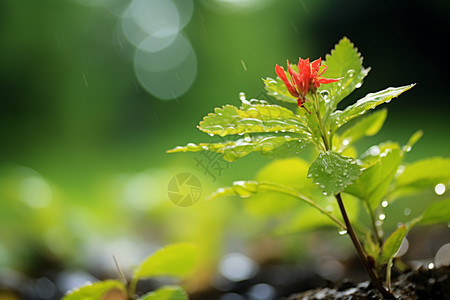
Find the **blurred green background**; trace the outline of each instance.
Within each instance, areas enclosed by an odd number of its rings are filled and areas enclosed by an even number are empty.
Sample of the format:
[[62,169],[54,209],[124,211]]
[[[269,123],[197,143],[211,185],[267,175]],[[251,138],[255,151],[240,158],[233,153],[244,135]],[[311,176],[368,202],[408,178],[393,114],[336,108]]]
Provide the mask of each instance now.
[[415,88],[390,104],[386,125],[379,134],[358,144],[361,151],[371,144],[387,139],[404,143],[415,130],[424,129],[424,136],[407,158],[411,161],[429,156],[450,156],[450,147],[448,114],[450,93],[447,86],[449,63],[447,56],[450,34],[449,1],[343,1],[205,0],[201,1],[113,0],[5,0],[0,2],[0,138],[0,265],[3,271],[39,279],[42,275],[60,279],[61,270],[83,270],[99,278],[105,275],[115,276],[111,255],[115,254],[125,267],[133,265],[161,245],[180,240],[200,243],[205,274],[214,271],[216,260],[224,253],[246,249],[247,240],[261,233],[260,219],[253,219],[243,212],[239,200],[208,203],[202,201],[189,208],[176,207],[167,197],[167,184],[177,173],[188,172],[200,178],[204,195],[235,180],[252,178],[270,160],[253,155],[231,164],[202,167],[198,161],[208,159],[199,154],[165,154],[166,150],[178,145],[211,139],[196,129],[197,122],[215,107],[228,103],[238,105],[238,92],[245,92],[248,98],[265,98],[261,77],[274,76],[274,64],[284,65],[286,60],[295,61],[298,57],[323,58],[343,36],[348,36],[364,57],[364,66],[373,67],[362,88],[353,93],[344,104],[353,102],[368,93],[389,87],[417,83]]

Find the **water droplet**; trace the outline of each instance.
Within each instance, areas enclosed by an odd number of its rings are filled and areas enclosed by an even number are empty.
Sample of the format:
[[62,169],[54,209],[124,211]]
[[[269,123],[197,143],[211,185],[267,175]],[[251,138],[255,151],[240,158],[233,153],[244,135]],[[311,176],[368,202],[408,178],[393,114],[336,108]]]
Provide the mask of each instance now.
[[380,220],[377,220],[375,223],[376,226],[380,226],[384,223]]
[[326,166],[325,169],[326,173],[330,174],[330,176],[333,172],[333,168],[329,166]]
[[209,136],[214,136],[214,133],[208,133]]
[[383,221],[383,219],[384,221],[386,217],[385,214],[380,214],[378,218]]
[[246,94],[244,92],[240,92],[239,94],[239,98],[241,101],[246,100]]
[[346,146],[349,145],[350,141],[349,139],[344,139],[342,143],[345,147]]
[[429,263],[427,267],[429,268],[427,269],[434,269],[434,263]]
[[444,194],[446,190],[446,186],[442,183],[440,183],[435,186],[434,190],[437,195],[442,195]]
[[328,90],[322,90],[324,91],[320,91],[320,93],[319,93],[324,100],[325,102],[329,102],[330,100],[329,94],[330,96],[330,94]]
[[307,178],[311,178],[312,176],[312,174],[310,172],[307,176]]
[[341,229],[338,231],[339,235],[343,235],[347,234],[347,230],[342,228],[343,229]]
[[234,182],[233,183],[233,191],[238,195],[241,197],[245,198],[250,196],[255,193],[256,193],[257,189],[257,184],[256,182],[248,181],[236,181]]
[[325,191],[323,191],[322,194],[326,196],[329,194]]
[[345,176],[349,175],[348,174],[348,170],[346,169],[345,169],[342,171],[342,175]]
[[380,153],[380,148],[377,146],[373,146],[369,148],[369,154],[373,156],[379,155]]
[[362,83],[360,82],[357,84],[356,84],[355,88],[360,88],[362,85]]
[[355,73],[355,70],[351,69],[349,71],[348,69],[348,73],[347,71],[349,77],[351,78],[354,77]]
[[383,206],[381,207],[387,207],[388,205],[388,201],[382,201],[381,205]]
[[326,187],[322,184],[318,186],[322,189]]
[[405,216],[409,216],[411,213],[411,209],[409,208],[405,208],[403,212]]

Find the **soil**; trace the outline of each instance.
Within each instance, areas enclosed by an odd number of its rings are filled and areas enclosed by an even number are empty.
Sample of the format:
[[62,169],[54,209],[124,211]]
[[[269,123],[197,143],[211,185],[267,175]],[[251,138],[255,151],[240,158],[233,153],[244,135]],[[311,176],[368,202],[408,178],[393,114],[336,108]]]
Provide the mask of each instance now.
[[[429,269],[421,268],[415,271],[410,271],[399,276],[392,281],[392,289],[396,298],[400,300],[406,299],[411,300],[418,300],[441,299],[446,300],[450,299],[450,266],[434,269]],[[343,281],[340,285],[332,287],[327,287],[319,289],[311,290],[289,296],[286,300],[326,300],[339,299],[343,300],[350,299],[354,300],[379,299],[384,299],[381,295],[371,283],[367,281],[357,284],[347,281]]]

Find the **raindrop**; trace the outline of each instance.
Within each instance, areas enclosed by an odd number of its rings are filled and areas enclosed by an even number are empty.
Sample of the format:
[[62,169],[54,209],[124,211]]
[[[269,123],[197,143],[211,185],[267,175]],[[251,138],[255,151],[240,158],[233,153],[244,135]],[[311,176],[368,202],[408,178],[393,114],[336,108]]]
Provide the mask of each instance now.
[[322,183],[319,187],[322,189],[325,188],[325,187]]
[[349,71],[347,72],[349,77],[351,78],[354,77],[355,73],[356,72],[352,69],[349,69],[351,70],[347,70]]
[[384,223],[380,220],[377,220],[375,223],[376,226],[380,226]]
[[346,169],[344,169],[342,173],[343,176],[347,176],[348,174],[348,170]]
[[381,207],[385,207],[384,208],[388,206],[388,201],[384,200],[385,201],[382,201],[381,205],[383,206]]
[[409,243],[407,239],[405,237],[402,241],[402,242],[398,251],[396,252],[395,257],[400,257],[404,255],[407,251],[409,247]]
[[246,94],[244,92],[240,92],[239,94],[239,98],[241,101],[246,100]]
[[311,178],[312,176],[312,174],[310,173],[308,173],[307,178]]
[[409,216],[411,213],[411,209],[409,208],[405,208],[403,212],[405,216]]
[[327,195],[329,194],[325,191],[323,191],[322,194],[326,196]]
[[362,83],[360,82],[357,84],[356,84],[355,88],[360,88],[362,85]]
[[338,231],[339,235],[343,235],[347,234],[347,230],[342,228],[343,229],[341,229]]
[[446,243],[448,244],[444,244],[437,252],[435,258],[435,266],[438,267],[446,266],[450,266],[450,243]]
[[326,166],[325,169],[326,173],[330,174],[330,176],[333,172],[333,168],[329,166]]
[[383,221],[383,219],[384,221],[386,217],[385,214],[380,214],[378,218]]
[[342,143],[345,147],[346,146],[349,145],[350,141],[349,139],[344,139]]
[[379,155],[380,153],[380,148],[377,146],[373,146],[369,148],[369,154],[373,156]]
[[442,195],[444,194],[446,190],[446,186],[444,184],[440,183],[435,186],[434,190],[437,195]]
[[324,90],[320,92],[321,97],[326,101],[324,102],[329,102],[330,100],[329,96],[330,94],[328,90]]

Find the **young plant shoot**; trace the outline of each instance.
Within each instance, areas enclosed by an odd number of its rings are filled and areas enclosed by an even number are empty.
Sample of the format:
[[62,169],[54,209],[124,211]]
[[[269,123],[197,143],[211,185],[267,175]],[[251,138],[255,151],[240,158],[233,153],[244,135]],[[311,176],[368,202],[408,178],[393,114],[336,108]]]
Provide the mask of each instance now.
[[[408,231],[415,225],[422,222],[429,224],[450,221],[450,200],[442,200],[431,204],[423,214],[398,227],[388,238],[384,238],[379,220],[384,218],[383,208],[400,195],[402,190],[418,191],[449,180],[449,172],[434,172],[444,165],[450,165],[450,159],[435,158],[416,163],[406,167],[402,165],[404,156],[421,136],[421,132],[415,133],[404,147],[392,142],[386,142],[372,147],[361,155],[357,154],[353,144],[365,136],[372,136],[380,130],[387,115],[386,110],[379,110],[369,114],[375,107],[388,102],[412,88],[414,84],[390,88],[369,94],[343,109],[338,109],[338,104],[362,84],[370,69],[363,67],[361,55],[347,38],[343,38],[325,58],[324,63],[320,58],[310,63],[308,59],[299,58],[298,65],[287,64],[287,73],[280,65],[275,67],[277,78],[263,79],[268,96],[278,101],[278,105],[270,104],[264,100],[255,99],[247,100],[244,94],[240,94],[241,106],[225,105],[204,117],[197,128],[210,135],[231,136],[228,140],[218,143],[203,143],[177,147],[167,152],[212,151],[222,154],[226,161],[234,161],[253,152],[259,152],[264,156],[279,158],[292,157],[287,165],[283,160],[274,161],[269,168],[281,174],[296,165],[300,169],[306,164],[304,176],[295,181],[273,179],[262,175],[256,180],[235,182],[233,186],[219,189],[209,199],[230,195],[245,197],[257,194],[283,195],[306,203],[338,227],[340,233],[349,235],[365,269],[374,285],[386,299],[396,299],[390,288],[390,271],[396,254]],[[355,232],[356,228],[364,228],[357,219],[353,198],[371,219],[371,229]],[[316,158],[311,164],[301,159],[301,150],[308,145],[315,150]],[[427,166],[426,172],[418,172],[421,163]]]

